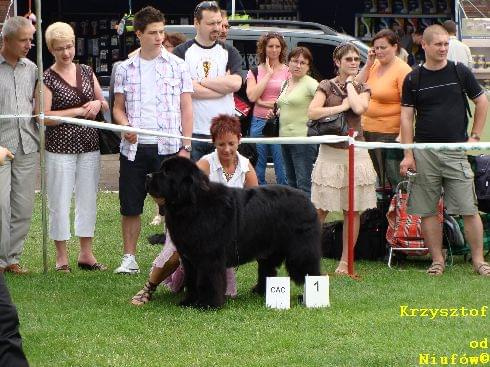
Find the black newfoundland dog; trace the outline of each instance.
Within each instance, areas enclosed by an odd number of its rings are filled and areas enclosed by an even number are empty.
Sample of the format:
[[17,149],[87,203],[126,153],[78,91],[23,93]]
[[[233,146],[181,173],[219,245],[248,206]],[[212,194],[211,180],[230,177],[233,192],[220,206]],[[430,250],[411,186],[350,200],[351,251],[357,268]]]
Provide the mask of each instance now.
[[321,241],[320,227],[315,209],[307,196],[300,191],[285,186],[275,185],[264,186],[250,189],[234,189],[221,184],[210,182],[207,176],[190,160],[182,157],[173,157],[163,162],[159,172],[147,176],[147,189],[151,196],[161,205],[165,205],[166,212],[165,216],[166,226],[181,257],[185,272],[186,295],[180,305],[202,308],[219,308],[225,303],[226,278],[225,273],[226,268],[249,262],[256,259],[258,263],[258,281],[253,290],[261,294],[265,294],[266,276],[276,276],[276,269],[284,262],[291,278],[298,284],[303,284],[305,275],[320,275]]

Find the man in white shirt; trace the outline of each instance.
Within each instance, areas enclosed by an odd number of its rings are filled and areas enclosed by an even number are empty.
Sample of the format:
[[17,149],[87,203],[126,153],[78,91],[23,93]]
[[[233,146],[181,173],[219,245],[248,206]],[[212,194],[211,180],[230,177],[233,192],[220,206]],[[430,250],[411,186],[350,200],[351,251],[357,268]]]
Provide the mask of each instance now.
[[158,9],[148,6],[136,13],[133,22],[136,35],[140,39],[141,48],[137,53],[118,65],[115,75],[113,117],[117,124],[180,136],[180,138],[159,137],[132,133],[125,133],[122,140],[120,162],[119,194],[124,253],[122,263],[114,272],[134,274],[140,271],[135,258],[136,249],[141,227],[141,217],[145,198],[147,194],[145,183],[147,174],[159,170],[161,162],[168,157],[176,154],[189,158],[191,149],[191,140],[184,138],[190,136],[192,132],[193,119],[191,94],[193,91],[191,78],[187,64],[181,59],[169,53],[162,45],[164,38],[164,16]]
[[472,67],[472,59],[471,52],[468,46],[457,39],[456,34],[456,24],[453,20],[448,20],[443,23],[443,27],[445,28],[449,35],[449,47],[447,57],[448,60],[455,62],[461,63],[471,69]]
[[[202,1],[196,7],[194,13],[194,25],[196,29],[196,37],[174,48],[174,55],[184,59],[189,68],[193,84],[192,103],[194,115],[193,137],[197,138],[210,139],[210,127],[212,118],[220,114],[234,115],[234,104],[233,93],[239,90],[242,84],[241,70],[242,60],[238,50],[232,46],[219,40],[219,36],[222,31],[222,18],[218,4],[214,1]],[[194,141],[192,145],[191,159],[196,161],[214,149],[212,144],[198,141]]]

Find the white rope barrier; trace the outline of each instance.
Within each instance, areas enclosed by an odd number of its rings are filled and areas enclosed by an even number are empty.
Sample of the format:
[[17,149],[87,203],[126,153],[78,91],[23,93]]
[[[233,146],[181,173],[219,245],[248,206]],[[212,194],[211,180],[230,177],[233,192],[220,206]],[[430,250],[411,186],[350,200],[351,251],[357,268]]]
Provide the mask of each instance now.
[[[264,138],[242,138],[240,142],[247,143],[272,144],[313,144],[330,143],[349,142],[357,148],[372,149],[382,148],[403,149],[422,149],[445,150],[490,150],[490,142],[452,143],[417,143],[409,144],[359,141],[347,136],[341,136],[327,135],[329,136],[307,137],[286,137]],[[72,124],[80,126],[102,129],[125,133],[135,133],[143,135],[147,135],[179,139],[186,139],[194,141],[206,142],[211,143],[210,139],[186,137],[155,131],[90,120],[76,118],[56,116],[45,116],[41,114],[39,115],[0,115],[0,119],[43,117],[53,121]]]
[[[206,142],[212,143],[210,139],[195,138],[169,134],[155,131],[136,128],[108,123],[104,123],[95,121],[75,118],[51,116],[44,117],[50,120],[73,124],[81,126],[111,130],[117,132],[132,133],[180,139],[187,139],[195,141]],[[348,141],[348,136],[322,136],[320,137],[289,137],[267,138],[245,138],[241,139],[242,142],[247,143],[278,144],[308,144],[331,143],[335,143]]]
[[0,115],[0,120],[5,119],[26,118],[33,118],[39,116],[37,115],[17,114],[13,114],[11,115]]

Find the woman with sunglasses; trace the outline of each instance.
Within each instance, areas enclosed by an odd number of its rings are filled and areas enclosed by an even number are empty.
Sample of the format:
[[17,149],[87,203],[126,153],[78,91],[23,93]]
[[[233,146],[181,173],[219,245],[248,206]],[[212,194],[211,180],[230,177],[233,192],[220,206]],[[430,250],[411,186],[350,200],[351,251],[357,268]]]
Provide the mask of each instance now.
[[[330,80],[323,80],[319,85],[308,111],[308,117],[315,120],[343,112],[349,128],[353,128],[357,133],[356,140],[364,140],[361,124],[361,116],[367,109],[370,96],[370,91],[366,84],[355,83],[354,79],[359,69],[360,59],[358,50],[352,43],[345,43],[338,46],[333,53],[334,63],[338,70],[338,76]],[[343,249],[340,261],[334,273],[342,275],[347,274],[347,238],[348,228],[347,221],[348,199],[348,145],[344,143],[336,143],[334,144],[321,144],[319,154],[312,173],[312,201],[317,209],[319,219],[322,225],[329,211],[342,212],[344,216],[343,237]],[[376,175],[367,151],[363,149],[357,149],[355,153],[354,219],[353,230],[355,244],[359,231],[360,217],[359,213],[367,209],[376,207],[376,198],[375,187]]]
[[[395,142],[400,132],[401,96],[403,82],[406,76],[411,70],[410,66],[400,59],[397,55],[400,48],[398,36],[391,29],[383,29],[373,37],[373,47],[369,52],[368,60],[355,81],[368,83],[371,90],[371,97],[367,111],[362,115],[362,122],[366,141]],[[371,149],[369,152],[380,183],[383,187],[387,178],[393,188],[400,182],[399,165],[403,157],[403,151],[399,149]]]
[[[251,124],[251,129],[250,133],[251,137],[263,137],[262,133],[269,109],[273,108],[284,82],[289,76],[289,71],[287,65],[285,65],[287,49],[287,46],[282,36],[275,32],[270,32],[260,37],[257,43],[257,56],[260,63],[255,74],[250,70],[247,76],[247,96],[251,102],[255,102]],[[276,178],[276,183],[286,185],[287,181],[282,159],[281,146],[276,144],[272,145],[266,144],[256,144],[258,156],[256,167],[256,171],[260,186],[266,184],[265,173],[268,155],[271,154],[273,159]]]

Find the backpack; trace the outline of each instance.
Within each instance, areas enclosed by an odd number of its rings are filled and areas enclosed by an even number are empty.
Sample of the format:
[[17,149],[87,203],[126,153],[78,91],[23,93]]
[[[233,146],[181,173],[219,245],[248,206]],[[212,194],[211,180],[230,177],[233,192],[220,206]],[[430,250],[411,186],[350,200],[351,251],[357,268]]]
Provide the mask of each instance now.
[[[468,124],[468,120],[467,116],[472,117],[467,95],[465,88],[462,82],[462,72],[461,67],[463,64],[455,62],[449,61],[448,60],[448,64],[453,64],[453,69],[457,79],[459,85],[460,85],[464,106],[465,104],[465,109],[467,113],[466,120],[466,125]],[[416,86],[416,91],[414,105],[415,113],[417,113],[417,107],[418,97],[420,89],[421,71],[422,63],[413,68],[415,74],[409,76],[409,80]]]
[[478,202],[478,209],[486,213],[490,212],[490,155],[481,155],[470,158],[475,175],[474,180],[475,190]]
[[[238,91],[234,93],[235,111],[239,118],[241,125],[241,132],[244,137],[250,135],[250,127],[252,115],[253,115],[254,103],[249,100],[246,91],[247,87],[247,83],[245,82]],[[258,75],[258,66],[250,69],[256,80]]]

